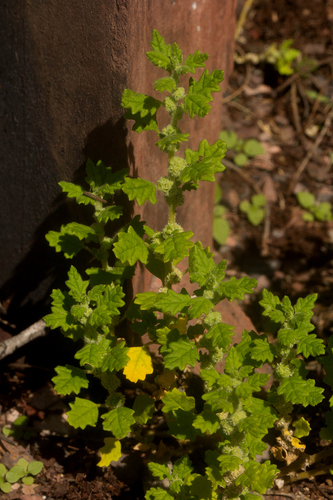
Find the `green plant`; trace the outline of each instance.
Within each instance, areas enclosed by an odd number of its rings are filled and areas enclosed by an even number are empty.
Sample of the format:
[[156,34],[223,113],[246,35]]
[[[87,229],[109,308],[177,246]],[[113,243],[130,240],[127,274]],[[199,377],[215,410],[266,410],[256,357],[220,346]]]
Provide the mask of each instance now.
[[303,220],[308,222],[312,222],[316,219],[320,221],[328,221],[332,220],[332,207],[331,203],[327,202],[321,202],[323,203],[316,202],[315,197],[312,193],[304,191],[296,193],[297,200],[301,207],[307,211],[303,213]]
[[255,226],[259,225],[263,220],[265,216],[265,210],[264,208],[266,203],[266,199],[264,195],[260,194],[256,194],[251,197],[251,202],[247,200],[243,200],[239,205],[239,209],[247,215],[249,222]]
[[266,50],[259,54],[249,52],[243,55],[236,54],[234,58],[238,65],[246,62],[250,62],[253,64],[258,64],[261,62],[266,62],[272,64],[281,75],[291,75],[295,71],[293,63],[299,59],[300,61],[296,69],[300,70],[305,64],[309,65],[315,68],[315,64],[314,61],[310,60],[301,59],[301,52],[295,48],[291,47],[293,43],[293,39],[284,40],[278,47],[274,41]]
[[26,415],[21,415],[14,421],[11,427],[5,426],[2,429],[2,433],[7,436],[13,437],[17,440],[21,439],[28,440],[37,433],[32,427],[28,427],[29,419]]
[[[178,446],[173,467],[151,461],[148,466],[154,477],[169,482],[169,488],[153,487],[146,492],[146,500],[217,499],[257,500],[271,486],[279,471],[269,460],[260,462],[255,459],[268,448],[262,439],[272,427],[288,449],[300,454],[304,449],[299,439],[306,424],[292,418],[293,405],[314,406],[321,402],[323,389],[315,386],[315,381],[307,377],[304,359],[325,354],[323,341],[310,333],[314,328],[310,321],[316,295],[298,299],[294,307],[286,296],[282,301],[265,289],[263,293],[263,314],[280,325],[276,342],[270,344],[266,336],[244,330],[241,342],[232,345],[233,327],[224,323],[216,307],[221,300],[242,300],[256,285],[256,280],[248,277],[225,279],[226,261],[215,264],[211,250],[191,241],[193,233],[183,230],[176,220],[176,210],[183,202],[186,191],[198,189],[200,181],[214,181],[215,173],[224,171],[221,162],[227,146],[220,140],[211,146],[204,139],[196,151],[186,149],[183,157],[175,154],[188,135],[179,129],[178,122],[184,113],[201,118],[209,112],[212,92],[217,92],[223,77],[223,71],[205,69],[198,81],[191,76],[187,92],[180,84],[180,77],[204,66],[208,56],[197,51],[184,59],[177,43],[168,46],[157,31],[153,31],[152,50],[146,54],[150,62],[167,71],[168,75],[154,82],[154,89],[169,94],[161,100],[125,89],[122,101],[128,119],[134,120],[133,130],[152,131],[158,135],[157,146],[167,155],[167,176],[161,177],[156,186],[145,179],[129,179],[127,169],[116,172],[101,163],[87,162],[87,181],[90,191],[68,182],[60,182],[61,188],[79,203],[93,206],[94,221],[91,227],[73,222],[47,234],[50,245],[70,259],[82,250],[90,253],[94,260],[83,277],[73,265],[68,272],[67,291],[52,291],[52,313],[44,318],[49,327],[62,329],[64,335],[76,341],[78,346],[75,356],[79,366],[58,366],[53,380],[58,394],[77,395],[68,414],[68,422],[76,428],[95,427],[101,417],[103,430],[114,436],[105,438],[99,465],[106,466],[121,456],[121,441],[129,435],[148,446],[154,438],[154,431],[146,432],[158,412]],[[162,191],[169,209],[168,223],[161,232],[153,230],[136,216],[113,235],[111,222],[121,217],[123,209],[116,204],[118,191],[142,205],[146,200],[156,203],[156,189]],[[137,294],[129,305],[125,307],[124,281],[133,276],[137,261],[162,282],[158,292],[148,291]],[[79,397],[82,389],[87,390],[93,377],[98,378],[105,390],[105,402],[96,404],[94,395]],[[126,343],[126,319],[132,330],[140,335],[149,334],[147,345]],[[271,376],[256,371],[267,362],[273,369],[273,383],[266,398],[259,393]],[[185,274],[199,287],[191,296],[184,287],[179,294],[172,287],[181,283]],[[201,389],[188,396],[194,377],[191,370],[199,361]],[[156,111],[162,107],[170,114],[170,124],[160,131]],[[206,464],[192,462],[189,456],[194,446],[200,446]],[[150,344],[158,344],[160,358],[153,360],[149,351]],[[133,392],[121,392],[121,382],[125,378],[132,383]],[[224,374],[216,371],[216,363],[225,360]],[[187,269],[183,272],[177,266],[184,259],[188,259]],[[327,375],[327,383],[333,385],[333,372]],[[328,432],[332,432],[332,421],[328,418]]]
[[0,489],[5,493],[9,493],[11,490],[11,485],[17,483],[21,480],[23,484],[29,485],[33,484],[34,480],[33,476],[35,476],[40,473],[43,467],[43,463],[39,461],[34,461],[29,463],[26,459],[20,458],[16,464],[9,470],[2,464],[0,464]]
[[227,220],[223,216],[227,211],[226,207],[220,204],[222,197],[222,191],[218,183],[216,183],[215,190],[215,198],[213,218],[213,238],[219,245],[223,245],[226,241],[230,231],[230,226]]
[[266,153],[261,144],[255,139],[251,139],[247,140],[240,139],[234,131],[222,130],[219,137],[223,141],[227,144],[228,150],[233,149],[237,154],[232,158],[235,164],[240,167],[245,166],[249,161],[249,157],[252,157]]

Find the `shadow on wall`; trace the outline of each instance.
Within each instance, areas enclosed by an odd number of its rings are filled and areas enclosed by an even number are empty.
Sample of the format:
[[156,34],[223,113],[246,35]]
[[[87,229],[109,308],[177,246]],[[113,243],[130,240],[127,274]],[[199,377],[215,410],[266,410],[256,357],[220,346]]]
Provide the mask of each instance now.
[[[0,288],[0,301],[8,306],[6,318],[7,323],[16,325],[15,329],[8,328],[9,333],[16,334],[39,319],[50,311],[50,294],[53,288],[63,287],[71,263],[82,270],[91,258],[90,254],[80,253],[73,259],[68,260],[60,253],[56,253],[54,248],[50,248],[45,238],[46,233],[51,230],[59,231],[61,225],[74,221],[89,225],[93,222],[91,216],[93,212],[91,206],[77,205],[74,199],[70,200],[63,194],[59,194],[52,204],[50,210],[54,209],[36,229],[34,235],[34,242],[26,256],[16,267],[12,277]],[[88,134],[83,152],[84,157],[95,162],[102,160],[106,166],[110,166],[116,171],[122,168],[129,168],[129,163],[134,164],[133,146],[127,147],[126,142],[127,131],[123,117],[114,125],[110,119],[103,125],[97,127]],[[112,233],[118,229],[117,223],[122,225],[131,217],[133,210],[133,204],[129,205],[126,197],[120,194],[119,205],[127,201],[122,222],[114,221],[112,228]],[[85,181],[85,161],[68,181],[88,187]]]

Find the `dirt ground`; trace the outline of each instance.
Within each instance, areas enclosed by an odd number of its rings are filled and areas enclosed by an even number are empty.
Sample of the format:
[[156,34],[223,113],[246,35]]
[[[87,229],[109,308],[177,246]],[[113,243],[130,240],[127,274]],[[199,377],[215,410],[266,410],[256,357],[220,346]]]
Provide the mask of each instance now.
[[[314,318],[317,334],[326,341],[333,330],[333,221],[303,221],[304,211],[297,202],[296,193],[306,191],[312,193],[317,201],[333,203],[333,113],[332,108],[333,82],[333,0],[254,0],[237,41],[237,54],[241,56],[248,53],[261,54],[275,41],[278,45],[286,39],[294,39],[293,46],[302,52],[301,70],[289,76],[281,75],[268,62],[236,64],[225,96],[222,114],[223,128],[235,131],[238,137],[244,139],[257,138],[266,152],[253,158],[242,168],[235,166],[233,149],[226,156],[226,170],[219,178],[222,194],[221,204],[227,209],[224,215],[230,226],[230,234],[225,244],[214,249],[228,260],[228,274],[240,277],[246,274],[257,279],[259,283],[255,293],[245,300],[245,310],[259,332],[266,330],[258,304],[261,291],[265,287],[281,297],[288,295],[293,301],[312,293],[318,294]],[[116,469],[96,467],[96,451],[102,446],[99,429],[75,433],[61,417],[69,409],[67,400],[54,394],[51,381],[54,371],[36,361],[35,365],[22,362],[2,364],[0,406],[0,427],[13,421],[22,414],[29,418],[26,434],[8,443],[0,434],[0,461],[10,468],[21,457],[43,461],[44,467],[33,485],[21,487],[3,496],[9,500],[76,500],[143,499],[145,479],[142,465],[147,459],[144,449],[136,446],[134,440],[128,439],[125,455]],[[271,491],[265,497],[269,500],[285,498],[304,499],[333,498],[333,481],[329,475],[320,475],[314,478],[293,483],[278,491]],[[238,203],[262,192],[267,200],[264,221],[256,227],[250,224]],[[312,421],[315,435],[307,450],[310,454],[322,450],[329,445],[318,438],[323,416],[310,413],[306,417]],[[155,456],[168,456],[168,443],[162,440],[155,450]],[[315,361],[308,368],[314,370],[319,380],[322,376]],[[65,343],[69,359],[64,362],[71,361],[70,346]],[[45,349],[51,349],[45,341]]]

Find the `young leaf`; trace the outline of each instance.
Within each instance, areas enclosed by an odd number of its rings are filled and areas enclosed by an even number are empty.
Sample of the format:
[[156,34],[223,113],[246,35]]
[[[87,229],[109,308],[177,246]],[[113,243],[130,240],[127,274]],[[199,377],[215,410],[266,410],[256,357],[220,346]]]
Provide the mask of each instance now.
[[183,258],[188,256],[188,249],[195,245],[189,240],[193,235],[193,233],[189,231],[185,232],[179,232],[175,233],[170,236],[162,243],[155,248],[154,247],[154,251],[159,254],[163,255],[163,262],[167,262],[171,261],[175,264],[179,263]]
[[145,347],[130,347],[126,355],[130,358],[123,372],[127,379],[133,382],[137,382],[139,380],[145,380],[147,374],[149,374],[153,372],[152,360]]
[[171,77],[165,77],[159,79],[154,82],[154,90],[161,91],[159,92],[167,91],[171,94],[177,87],[175,80]]
[[205,61],[208,60],[208,54],[204,53],[200,53],[200,50],[198,50],[193,53],[195,54],[190,54],[187,58],[182,69],[182,74],[185,74],[189,72],[194,73],[195,73],[195,69],[199,67],[205,67]]
[[[163,151],[167,151],[171,145],[177,145],[177,146],[183,142],[188,141],[189,134],[185,133],[172,133],[174,134],[169,134],[163,137],[158,141],[156,142],[156,146],[157,146]],[[160,136],[161,137],[162,133]]]
[[84,371],[78,368],[68,365],[64,366],[66,367],[60,366],[56,367],[55,370],[58,375],[52,378],[52,380],[55,385],[55,389],[58,394],[67,395],[72,393],[79,394],[82,388],[88,388],[89,383],[87,379]]
[[268,317],[273,321],[277,323],[283,323],[285,319],[285,316],[282,310],[281,304],[279,298],[275,296],[270,292],[265,289],[262,291],[263,299],[259,303],[264,309],[263,315]]
[[300,340],[297,345],[297,354],[302,353],[306,358],[310,356],[317,356],[325,353],[325,348],[323,340],[318,338],[315,334],[311,334],[313,335],[308,335]]
[[63,292],[58,289],[54,289],[51,294],[53,300],[51,310],[52,308],[52,313],[43,318],[48,326],[52,329],[60,327],[65,331],[69,329],[73,323],[73,319],[70,313],[70,309],[75,303],[73,299],[69,295],[67,292]]
[[31,474],[34,476],[35,476],[41,472],[43,468],[43,463],[39,461],[34,461],[27,464],[27,473]]
[[201,286],[205,285],[207,281],[208,274],[216,267],[216,265],[213,259],[213,255],[210,251],[209,246],[204,250],[201,242],[197,242],[190,250],[189,255],[189,267],[190,279],[191,283],[197,283]]
[[235,277],[231,277],[229,281],[221,283],[219,287],[219,293],[227,297],[230,302],[235,298],[240,298],[238,299],[244,300],[244,293],[248,294],[252,293],[253,289],[257,284],[257,280],[245,276],[237,280]]
[[301,438],[309,435],[309,434],[311,430],[310,424],[302,417],[296,421],[292,424],[295,429],[294,434],[295,438]]
[[211,107],[208,103],[212,101],[213,99],[211,92],[218,92],[221,90],[219,85],[223,80],[223,71],[219,70],[215,70],[209,75],[207,68],[202,74],[198,82],[197,82],[191,77],[190,79],[188,93],[184,100],[185,106],[185,111],[189,113],[190,117],[193,118],[196,114],[199,118],[206,115],[210,111]]
[[176,388],[173,388],[172,391],[167,392],[162,399],[162,401],[164,404],[162,410],[165,414],[176,410],[181,409],[185,411],[190,411],[194,410],[195,406],[195,399],[192,397],[188,397],[185,393],[180,391]]
[[244,463],[245,471],[236,479],[235,484],[240,485],[251,488],[251,490],[256,491],[261,494],[264,494],[272,485],[275,477],[278,472],[277,466],[274,464],[272,464],[268,461],[261,463],[253,461],[249,461]]
[[96,426],[98,418],[98,405],[88,400],[79,398],[75,398],[74,403],[69,403],[71,410],[67,413],[68,419],[68,423],[74,427],[84,429],[87,425]]
[[127,262],[131,265],[134,265],[138,260],[143,263],[146,264],[148,260],[148,249],[146,245],[142,239],[138,236],[134,229],[130,226],[128,229],[127,233],[121,231],[118,235],[118,241],[114,245],[114,252],[117,258],[123,263]]
[[15,465],[7,472],[6,476],[6,480],[11,484],[16,483],[23,477],[24,477],[26,473],[24,469],[19,465]]
[[122,188],[123,192],[128,196],[129,200],[136,200],[140,206],[144,204],[147,199],[153,204],[157,203],[156,202],[156,188],[153,183],[140,178],[136,179],[132,179],[127,177],[124,184]]
[[89,281],[83,281],[80,275],[74,266],[71,267],[68,273],[69,280],[65,283],[69,289],[69,294],[78,302],[82,301],[83,297],[85,296],[86,290],[89,284]]
[[114,436],[118,439],[124,438],[130,431],[131,426],[136,423],[133,417],[134,410],[124,407],[120,407],[110,411],[102,416],[102,419],[104,419],[103,426],[104,430],[112,432]]
[[121,445],[120,441],[114,438],[104,438],[104,446],[99,450],[101,455],[101,460],[97,465],[100,467],[108,467],[112,461],[118,461],[121,456]]

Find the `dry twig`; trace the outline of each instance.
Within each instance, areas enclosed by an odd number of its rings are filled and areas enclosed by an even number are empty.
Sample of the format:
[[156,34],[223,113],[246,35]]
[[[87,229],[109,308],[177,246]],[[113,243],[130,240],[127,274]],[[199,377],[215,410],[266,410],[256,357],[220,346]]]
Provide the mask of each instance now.
[[11,338],[0,343],[0,360],[11,354],[24,345],[35,339],[39,337],[45,336],[47,333],[47,329],[44,320],[40,320],[35,323],[19,334]]
[[288,190],[288,194],[292,193],[297,182],[300,176],[306,167],[313,155],[325,136],[331,125],[333,117],[333,107],[325,120],[324,125],[317,138],[311,149],[310,149],[305,157],[299,166],[293,177]]

